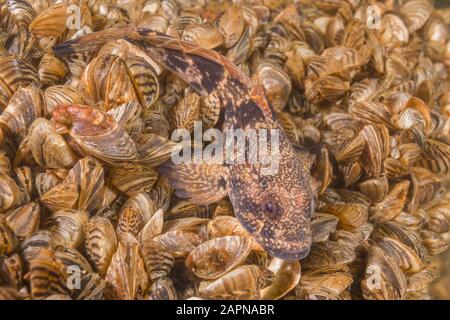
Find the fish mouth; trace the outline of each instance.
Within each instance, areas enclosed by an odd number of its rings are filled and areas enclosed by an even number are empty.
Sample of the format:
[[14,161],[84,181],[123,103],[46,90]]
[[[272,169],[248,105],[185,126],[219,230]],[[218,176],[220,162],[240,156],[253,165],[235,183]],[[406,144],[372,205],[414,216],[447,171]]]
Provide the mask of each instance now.
[[312,233],[308,223],[290,229],[288,224],[282,232],[276,233],[269,237],[263,237],[263,245],[268,252],[271,255],[281,259],[290,261],[303,259],[309,254],[312,243]]
[[299,260],[305,258],[309,253],[311,248],[312,242],[312,238],[311,233],[309,231],[300,233],[304,236],[297,239],[269,239],[267,238],[263,240],[261,244],[268,253],[273,256],[281,259],[290,261]]
[[304,225],[299,228],[293,228],[289,231],[287,226],[275,233],[271,233],[257,232],[251,233],[255,239],[271,256],[289,261],[293,261],[303,259],[309,254],[312,243],[312,234],[308,225]]

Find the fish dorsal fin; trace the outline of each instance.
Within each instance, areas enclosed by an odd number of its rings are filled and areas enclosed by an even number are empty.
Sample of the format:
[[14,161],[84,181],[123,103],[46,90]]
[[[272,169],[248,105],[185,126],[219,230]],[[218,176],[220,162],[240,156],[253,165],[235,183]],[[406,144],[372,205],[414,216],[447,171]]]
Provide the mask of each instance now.
[[245,85],[250,86],[252,81],[236,66],[227,58],[217,52],[199,47],[195,44],[180,40],[147,28],[124,28],[115,30],[106,30],[84,35],[75,39],[67,41],[55,47],[54,51],[56,55],[61,56],[71,55],[85,51],[97,51],[108,42],[120,39],[124,39],[145,50],[146,53],[160,64],[176,74],[191,85],[194,89],[204,96],[216,89],[218,83],[227,75],[232,77]]

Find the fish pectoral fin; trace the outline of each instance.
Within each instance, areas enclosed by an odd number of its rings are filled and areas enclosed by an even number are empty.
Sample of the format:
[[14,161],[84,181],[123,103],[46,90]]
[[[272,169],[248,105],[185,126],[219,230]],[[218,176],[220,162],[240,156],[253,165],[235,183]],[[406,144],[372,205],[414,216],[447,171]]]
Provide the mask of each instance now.
[[211,164],[174,164],[171,162],[167,162],[157,169],[168,181],[171,187],[175,189],[175,194],[181,198],[190,198],[192,202],[204,205],[210,204],[218,201],[227,195],[228,191],[228,178],[229,172],[227,167],[223,165]]

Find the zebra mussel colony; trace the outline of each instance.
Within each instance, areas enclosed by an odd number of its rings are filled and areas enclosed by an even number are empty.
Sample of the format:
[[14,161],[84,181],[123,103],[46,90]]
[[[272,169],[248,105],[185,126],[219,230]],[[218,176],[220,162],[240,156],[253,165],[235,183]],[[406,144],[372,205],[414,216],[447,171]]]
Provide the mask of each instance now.
[[[450,197],[447,189],[450,179],[450,9],[435,9],[431,0],[256,0],[234,1],[119,0],[103,1],[0,0],[0,299],[433,299],[431,288],[440,273],[440,254],[448,249],[450,238]],[[63,42],[94,31],[124,27],[145,27],[220,52],[251,77],[260,82],[280,122],[315,182],[316,211],[311,221],[313,243],[309,255],[299,262],[270,257],[239,223],[228,198],[206,206],[178,198],[157,170],[180,145],[170,139],[172,131],[181,128],[193,131],[194,121],[202,121],[205,129],[216,126],[220,117],[219,106],[195,92],[182,80],[158,65],[140,48],[124,40],[109,42],[97,52],[63,59],[54,55],[53,48]]]

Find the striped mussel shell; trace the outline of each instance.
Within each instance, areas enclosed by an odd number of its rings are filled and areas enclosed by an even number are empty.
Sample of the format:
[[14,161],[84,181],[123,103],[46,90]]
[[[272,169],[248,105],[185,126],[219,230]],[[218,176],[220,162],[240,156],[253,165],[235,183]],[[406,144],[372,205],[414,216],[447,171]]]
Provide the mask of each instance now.
[[9,227],[4,217],[0,216],[0,254],[3,255],[12,254],[15,249],[17,245],[17,239],[15,235],[11,229]]
[[107,291],[109,289],[113,298],[125,300],[132,300],[142,298],[147,290],[149,285],[148,277],[146,271],[139,244],[135,237],[133,235],[126,233],[119,233],[118,246],[116,251],[112,257],[105,279],[107,283]]
[[92,263],[99,275],[105,275],[113,255],[117,248],[117,238],[112,224],[109,219],[101,217],[92,217],[86,225],[85,248],[86,248],[87,256]]
[[34,202],[29,202],[29,203],[12,210],[8,211],[5,218],[6,222],[11,229],[18,238],[22,239],[26,238],[34,233],[39,229],[41,216],[41,212],[40,205]]
[[31,290],[31,296],[35,299],[42,299],[55,294],[68,294],[66,271],[64,266],[51,249],[47,248],[40,248],[35,257],[30,261],[29,274],[28,274]]
[[91,211],[101,206],[100,202],[104,187],[104,167],[94,158],[90,157],[86,157],[79,160],[68,172],[62,183],[75,183],[78,187],[79,193],[78,200],[75,206],[78,209],[84,209],[88,211]]
[[52,214],[44,223],[43,227],[51,232],[52,243],[56,246],[61,246],[69,248],[78,248],[84,240],[84,229],[88,219],[87,212],[82,210],[61,210]]
[[225,299],[230,300],[254,299],[258,297],[259,295],[258,281],[262,275],[261,269],[255,265],[244,265],[236,268],[218,279],[211,281],[204,281],[200,283],[199,290],[200,296],[207,299]]
[[169,278],[165,278],[163,279],[159,279],[152,283],[150,287],[146,298],[149,300],[176,300],[178,299],[178,295],[175,287],[171,279]]

